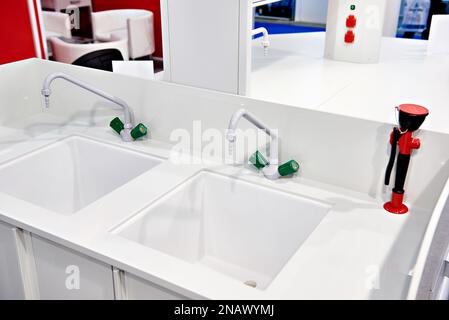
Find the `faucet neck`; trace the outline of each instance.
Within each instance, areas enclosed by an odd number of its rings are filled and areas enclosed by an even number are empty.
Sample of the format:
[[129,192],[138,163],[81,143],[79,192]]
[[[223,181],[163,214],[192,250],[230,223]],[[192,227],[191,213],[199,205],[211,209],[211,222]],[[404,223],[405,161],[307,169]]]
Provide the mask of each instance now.
[[49,98],[51,94],[51,85],[54,80],[58,79],[62,79],[67,81],[90,92],[95,94],[107,100],[120,106],[124,110],[125,129],[132,129],[134,125],[134,115],[132,109],[128,106],[126,102],[119,98],[113,96],[101,90],[97,89],[90,85],[76,79],[66,74],[62,73],[54,73],[46,77],[44,81],[43,87],[41,91],[46,100],[47,107],[49,107]]
[[242,117],[244,118],[254,125],[259,129],[263,130],[267,135],[271,137],[270,145],[270,149],[269,164],[277,166],[279,162],[278,157],[278,152],[279,140],[277,132],[272,130],[255,116],[251,113],[244,109],[240,109],[235,112],[230,121],[227,135],[227,139],[231,142],[235,142],[235,131],[239,121]]

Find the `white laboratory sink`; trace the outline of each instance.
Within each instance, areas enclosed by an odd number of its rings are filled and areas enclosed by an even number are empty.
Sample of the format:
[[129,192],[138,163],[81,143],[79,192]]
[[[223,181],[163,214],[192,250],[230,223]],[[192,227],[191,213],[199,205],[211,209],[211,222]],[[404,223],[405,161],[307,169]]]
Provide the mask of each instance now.
[[12,196],[49,210],[66,215],[73,214],[118,188],[126,183],[159,164],[161,160],[145,154],[78,136],[71,136],[25,155],[0,167],[0,191]]
[[194,264],[199,264],[262,290],[266,289],[283,267],[328,213],[330,206],[326,204],[237,179],[209,172],[203,171],[178,187],[112,231],[122,237]]

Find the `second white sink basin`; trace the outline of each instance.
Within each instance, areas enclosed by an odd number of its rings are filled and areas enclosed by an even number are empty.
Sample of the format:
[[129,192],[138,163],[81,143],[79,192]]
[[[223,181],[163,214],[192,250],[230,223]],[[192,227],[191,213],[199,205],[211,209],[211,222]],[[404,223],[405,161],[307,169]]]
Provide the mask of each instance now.
[[82,137],[73,136],[54,143],[48,146],[25,155],[0,167],[0,191],[20,199],[61,214],[73,214],[162,162],[159,159],[137,152]]
[[183,184],[111,232],[130,240],[192,263],[197,263],[232,277],[251,286],[255,286],[259,289],[265,289],[322,220],[330,209],[329,205],[218,174],[202,172]]

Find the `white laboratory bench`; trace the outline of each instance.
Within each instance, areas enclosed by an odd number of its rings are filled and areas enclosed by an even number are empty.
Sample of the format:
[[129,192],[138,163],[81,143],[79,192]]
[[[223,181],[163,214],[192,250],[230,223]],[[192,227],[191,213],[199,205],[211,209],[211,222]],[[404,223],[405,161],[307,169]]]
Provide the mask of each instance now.
[[392,38],[384,38],[382,42],[381,56],[379,64],[359,64],[335,61],[324,59],[325,32],[312,33],[271,35],[268,55],[264,56],[263,50],[258,39],[253,41],[253,52],[250,97],[267,101],[376,121],[391,123],[395,122],[394,106],[404,103],[412,103],[421,104],[429,108],[431,113],[422,128],[445,133],[449,133],[447,122],[449,115],[447,104],[449,98],[449,55],[441,55],[427,56],[427,41]]
[[[34,59],[0,67],[0,77],[5,85],[0,88],[0,115],[0,242],[6,249],[0,252],[0,282],[0,298],[57,299],[277,299],[402,299],[416,296],[416,292],[409,290],[410,277],[417,280],[422,272],[416,261],[428,251],[424,239],[431,238],[449,194],[449,149],[440,147],[449,144],[449,135],[423,130],[419,133],[425,147],[413,157],[407,196],[410,215],[387,215],[382,206],[392,193],[383,187],[382,178],[387,160],[388,140],[391,129],[389,124],[303,109],[206,90],[99,71],[75,66]],[[263,215],[265,197],[239,199],[226,197],[228,204],[216,206],[210,213],[228,211],[216,216],[221,225],[216,232],[207,231],[207,242],[215,245],[221,234],[232,235],[226,243],[235,258],[237,249],[252,244],[233,264],[242,265],[247,260],[257,272],[232,274],[222,272],[206,258],[217,256],[204,251],[193,259],[183,259],[134,240],[123,233],[129,223],[139,222],[143,232],[148,224],[139,220],[152,207],[200,174],[211,174],[234,180],[232,186],[251,185],[254,190],[320,204],[328,211],[300,245],[292,250],[273,273],[269,267],[293,243],[288,239],[269,255],[260,249],[260,239],[280,239],[286,234],[303,235],[304,224],[294,227],[292,218],[281,216],[282,201],[271,201],[273,214]],[[142,154],[160,159],[160,164],[74,213],[54,209],[54,198],[43,205],[28,196],[39,194],[39,201],[47,196],[46,179],[37,177],[35,167],[44,169],[45,165],[25,164],[22,175],[1,175],[21,161],[43,153],[65,139],[78,139],[122,151]],[[178,148],[180,133],[195,139],[199,121],[204,131],[201,142],[212,133],[224,138],[231,114],[243,106],[275,128],[279,128],[281,160],[297,159],[301,164],[301,171],[294,177],[270,181],[248,166],[227,164],[219,154],[213,155],[207,150],[209,144],[186,150],[187,161],[182,162],[183,150]],[[45,109],[41,95],[42,81],[52,72],[63,72],[121,98],[133,108],[137,119],[150,127],[150,139],[129,143],[123,142],[108,126],[109,120],[121,114],[107,102],[62,81],[54,83],[50,109]],[[65,283],[74,266],[81,270],[78,290]],[[70,173],[75,161],[69,161],[60,154],[55,162]],[[194,238],[190,236],[163,242],[176,248]],[[263,274],[270,277],[263,287],[254,288],[245,284],[246,280],[267,281]],[[24,197],[25,187],[37,184],[42,187]],[[232,209],[242,204],[254,204],[258,209]],[[181,212],[176,221],[193,221]],[[253,146],[243,153],[246,158],[259,146]],[[154,235],[171,235],[161,228]],[[240,129],[252,129],[242,121]],[[221,188],[213,187],[217,195],[222,195]],[[116,158],[110,157],[110,161],[98,161],[109,165]],[[120,176],[124,173],[130,165],[121,167]],[[309,211],[296,209],[294,215]],[[244,213],[234,220],[233,213]],[[283,232],[282,225],[292,232]],[[194,245],[185,248],[204,248]],[[178,211],[183,206],[173,205]]]

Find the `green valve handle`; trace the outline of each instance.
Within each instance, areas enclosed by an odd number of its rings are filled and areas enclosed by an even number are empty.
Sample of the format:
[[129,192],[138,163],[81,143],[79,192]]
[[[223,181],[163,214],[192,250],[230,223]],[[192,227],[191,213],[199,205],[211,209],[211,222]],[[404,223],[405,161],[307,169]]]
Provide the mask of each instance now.
[[268,165],[268,162],[262,154],[258,151],[257,151],[250,157],[249,162],[252,164],[258,169],[260,170],[261,169]]
[[124,128],[124,123],[117,117],[110,122],[110,127],[119,134],[121,133],[121,132]]
[[[131,137],[135,140],[136,140],[146,135],[147,135],[148,131],[147,127],[144,125],[140,123],[130,132]],[[117,117],[110,122],[110,127],[119,134],[124,130],[124,123]]]
[[132,136],[134,140],[136,140],[146,135],[147,135],[148,131],[147,127],[141,123],[140,122],[131,132],[131,136]]
[[300,166],[299,165],[297,161],[293,160],[291,160],[284,164],[280,166],[279,165],[278,171],[281,177],[282,176],[286,176],[291,175],[297,172],[298,171]]

